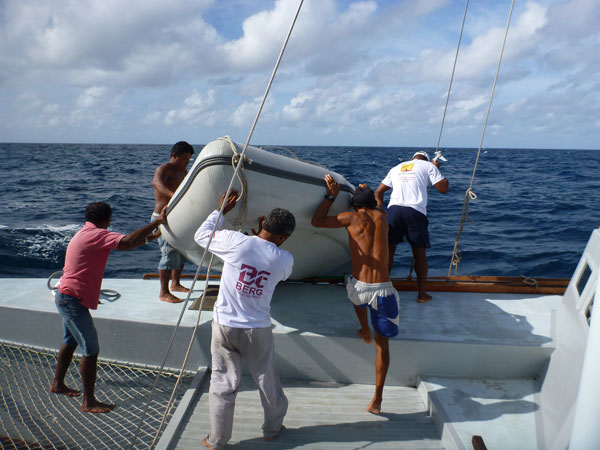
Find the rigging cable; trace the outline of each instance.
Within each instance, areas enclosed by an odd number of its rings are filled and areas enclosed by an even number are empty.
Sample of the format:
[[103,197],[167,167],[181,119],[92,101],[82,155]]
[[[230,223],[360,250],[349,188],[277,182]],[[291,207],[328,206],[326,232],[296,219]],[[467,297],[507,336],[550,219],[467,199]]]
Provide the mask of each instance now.
[[487,125],[493,100],[506,42],[512,15],[515,0],[512,0],[504,35],[504,37],[498,62],[489,102],[478,150],[469,187],[466,191],[460,220],[451,260],[448,272],[449,277],[453,266],[455,267],[455,273],[458,274],[458,265],[460,261],[460,257],[458,249],[459,241],[464,225],[468,218],[469,203],[471,199],[476,200],[477,196],[472,189],[476,171],[481,152],[482,147]]
[[[206,256],[209,251],[210,245],[223,213],[227,199],[232,189],[233,184],[243,164],[246,151],[261,114],[269,92],[296,22],[303,4],[303,0],[299,0],[299,4],[287,35],[285,39],[266,88],[265,92],[253,123],[248,136],[238,160],[235,169],[224,197],[224,201],[219,210],[217,219],[206,246],[188,294],[184,303],[174,331],[171,338],[168,348],[141,416],[139,422],[137,429],[132,440],[130,448],[134,448],[135,443],[145,417],[159,378],[164,368],[168,356],[172,348],[176,334],[179,328],[180,324]],[[205,287],[198,310],[198,316],[195,328],[186,353],[184,359],[180,373],[168,404],[151,446],[154,446],[163,427],[177,389],[183,374],[192,345],[196,331],[200,321],[200,317],[208,285],[212,260],[212,256],[207,271]]]
[[[457,62],[465,24],[469,4],[469,0],[466,0],[465,8],[460,31],[459,38],[456,50],[451,76],[447,93],[443,115],[439,133],[435,151],[436,156],[438,153],[441,139],[448,107],[451,90],[453,83]],[[409,274],[406,278],[408,280],[412,280],[412,276],[415,266],[415,259],[413,255],[411,263]]]
[[465,10],[464,13],[461,28],[457,47],[454,62],[450,81],[446,98],[445,106],[442,119],[440,130],[436,147],[436,152],[439,151],[439,147],[441,139],[447,111],[450,95],[454,77],[460,47],[465,23],[469,4],[469,0],[466,0]]

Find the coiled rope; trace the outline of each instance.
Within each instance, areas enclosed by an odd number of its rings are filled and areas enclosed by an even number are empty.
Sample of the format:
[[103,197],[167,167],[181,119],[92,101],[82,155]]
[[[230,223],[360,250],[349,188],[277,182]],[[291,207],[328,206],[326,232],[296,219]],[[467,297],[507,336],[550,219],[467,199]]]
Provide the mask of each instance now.
[[[100,297],[105,299],[109,301],[109,302],[113,302],[120,298],[121,294],[118,291],[110,289],[100,289]],[[50,275],[47,281],[47,286],[49,290],[53,291],[57,291],[60,283],[60,278],[59,282],[54,285],[52,284],[52,280],[57,276],[61,277],[64,271],[56,271]]]
[[[261,114],[269,92],[281,61],[302,6],[304,0],[300,0],[298,7],[289,30],[285,39],[273,70],[257,113],[242,151],[239,155],[239,158],[225,195],[225,200],[219,209],[218,216],[206,246],[189,292],[184,303],[166,353],[143,411],[136,431],[132,440],[130,448],[134,448],[135,443],[145,417],[159,378],[163,370],[185,311],[206,256],[209,250],[214,235],[226,204],[226,200],[231,192],[233,184],[243,164],[247,148],[251,139]],[[183,361],[182,367],[175,386],[172,392],[171,398],[163,416],[162,422],[157,430],[153,441],[151,447],[155,445],[163,427],[177,389],[183,374],[200,320],[201,312],[204,305],[205,296],[208,289],[208,285],[212,261],[212,257],[208,267],[204,291],[202,295],[198,311],[198,316],[195,328]]]
[[[240,231],[244,228],[247,218],[247,206],[248,208],[247,200],[248,196],[246,194],[248,190],[247,181],[245,174],[243,161],[249,161],[247,157],[242,157],[238,151],[236,146],[229,136],[226,136],[218,140],[224,140],[228,143],[233,154],[231,162],[234,170],[234,177],[237,175],[241,188],[236,204],[242,201],[238,216],[234,221],[234,223],[240,223]],[[235,172],[236,167],[238,164],[240,168],[238,172]]]
[[451,260],[448,272],[449,277],[454,266],[455,268],[455,274],[458,274],[458,265],[460,261],[459,244],[459,240],[465,223],[468,219],[468,213],[470,200],[474,200],[478,197],[473,191],[473,184],[480,156],[487,125],[493,100],[504,51],[512,15],[515,0],[512,0],[504,35],[503,41],[492,88],[485,120],[480,141],[470,184],[466,191],[460,220]]

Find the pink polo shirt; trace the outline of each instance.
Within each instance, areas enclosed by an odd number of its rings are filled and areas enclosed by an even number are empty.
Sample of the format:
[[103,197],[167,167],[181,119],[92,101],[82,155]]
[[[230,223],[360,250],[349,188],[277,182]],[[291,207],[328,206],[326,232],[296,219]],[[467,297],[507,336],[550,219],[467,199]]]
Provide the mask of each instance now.
[[64,294],[73,296],[82,300],[81,305],[90,309],[97,309],[104,271],[111,250],[116,249],[120,241],[125,235],[100,228],[90,222],[86,222],[83,228],[77,232],[68,245],[65,258],[65,263],[60,281],[59,291]]

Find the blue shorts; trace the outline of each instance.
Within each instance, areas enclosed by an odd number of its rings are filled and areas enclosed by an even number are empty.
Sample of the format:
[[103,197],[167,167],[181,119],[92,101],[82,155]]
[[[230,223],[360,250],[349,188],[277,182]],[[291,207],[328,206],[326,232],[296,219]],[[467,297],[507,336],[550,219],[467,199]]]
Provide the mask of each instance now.
[[388,239],[390,245],[395,245],[403,241],[404,236],[412,247],[421,248],[431,248],[428,230],[428,220],[427,216],[418,211],[413,208],[409,207],[394,205],[388,208],[387,213],[389,226]]
[[160,248],[161,254],[161,258],[158,266],[158,270],[165,270],[180,269],[183,264],[184,264],[185,260],[182,254],[168,243],[163,237],[159,237],[157,241],[158,241]]
[[364,308],[368,306],[370,313],[371,324],[373,328],[378,334],[387,338],[397,336],[399,332],[399,327],[388,318],[394,318],[399,316],[398,303],[395,295],[392,294],[386,297],[377,297],[377,301],[378,309],[373,308],[371,305],[363,305],[358,308]]
[[66,346],[73,347],[80,346],[82,354],[86,356],[96,356],[99,352],[99,346],[97,332],[88,308],[82,306],[78,298],[64,294],[57,290],[55,292],[55,303],[59,313],[63,320],[63,342]]
[[375,283],[365,283],[355,279],[352,277],[348,277],[346,286],[348,297],[358,308],[364,308],[368,306],[370,313],[371,323],[376,333],[385,337],[393,337],[399,334],[399,296],[391,282]]

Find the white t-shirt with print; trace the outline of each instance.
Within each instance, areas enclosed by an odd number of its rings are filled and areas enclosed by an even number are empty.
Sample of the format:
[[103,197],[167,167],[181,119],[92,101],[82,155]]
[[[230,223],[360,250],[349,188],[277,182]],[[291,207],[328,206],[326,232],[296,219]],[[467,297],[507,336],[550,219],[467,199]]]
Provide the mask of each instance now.
[[435,184],[444,179],[444,177],[436,166],[430,162],[418,159],[403,162],[392,168],[381,183],[392,188],[392,193],[387,207],[397,205],[411,207],[427,216],[428,187]]
[[[287,279],[291,275],[293,264],[293,256],[273,243],[256,236],[248,236],[242,233],[230,230],[217,230],[211,242],[209,251],[222,259],[224,263],[218,297],[214,309],[214,317],[220,325],[238,328],[262,328],[271,326],[270,305],[274,290],[279,281]],[[205,249],[218,216],[218,211],[213,211],[195,233],[195,241]],[[222,226],[223,217],[221,217],[218,229]]]

